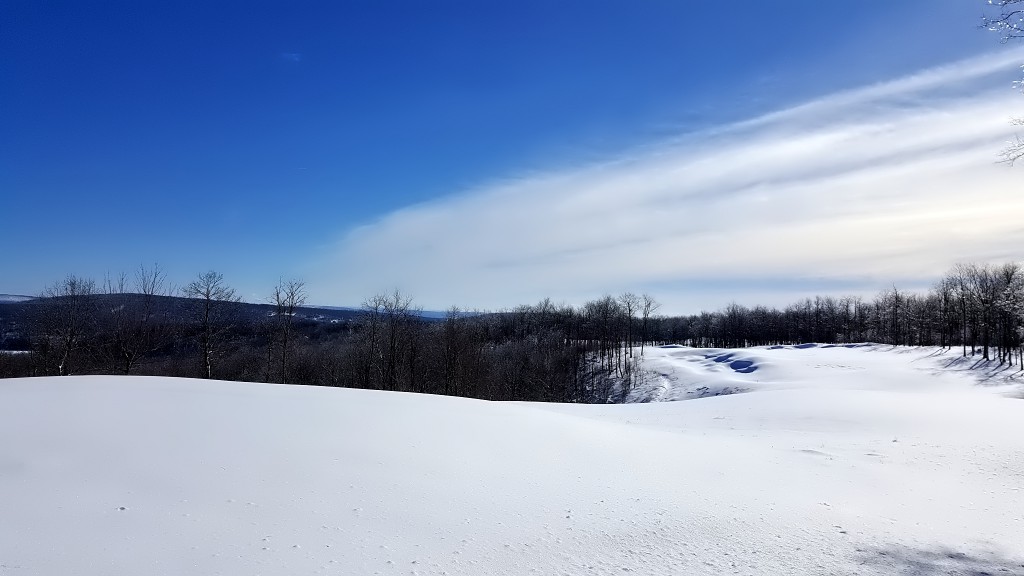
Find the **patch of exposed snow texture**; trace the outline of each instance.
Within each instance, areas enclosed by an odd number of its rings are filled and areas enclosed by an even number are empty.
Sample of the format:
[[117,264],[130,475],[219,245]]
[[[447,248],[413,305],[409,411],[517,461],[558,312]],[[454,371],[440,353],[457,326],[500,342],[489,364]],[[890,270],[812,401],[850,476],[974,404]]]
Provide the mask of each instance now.
[[628,392],[626,403],[685,400],[759,390],[776,390],[796,388],[832,389],[838,388],[907,391],[922,389],[928,391],[949,387],[960,389],[972,382],[1012,395],[1024,391],[1024,374],[1019,367],[981,359],[980,353],[963,357],[960,347],[949,350],[925,347],[897,347],[875,344],[808,344],[738,349],[696,348],[674,345],[645,348],[642,365],[645,372],[644,384]]
[[1024,402],[1014,397],[1015,376],[1001,374],[997,386],[984,385],[950,353],[871,346],[847,349],[818,347],[738,350],[653,349],[644,354],[649,369],[660,365],[667,375],[666,397],[693,397],[690,386],[747,391],[690,401],[598,406],[500,403],[396,393],[144,377],[71,377],[0,380],[0,574],[572,574],[1024,574]]

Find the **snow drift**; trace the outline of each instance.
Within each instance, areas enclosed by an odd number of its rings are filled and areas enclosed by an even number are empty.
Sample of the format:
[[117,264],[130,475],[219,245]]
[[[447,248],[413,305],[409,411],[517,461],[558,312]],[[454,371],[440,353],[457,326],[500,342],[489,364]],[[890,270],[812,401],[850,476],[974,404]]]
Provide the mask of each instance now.
[[813,347],[724,351],[649,350],[648,368],[662,370],[665,395],[684,398],[693,384],[748,391],[690,401],[607,406],[509,404],[384,392],[137,377],[68,377],[0,381],[0,574],[720,574],[1024,574],[1024,404],[1010,386],[986,387],[937,351]]

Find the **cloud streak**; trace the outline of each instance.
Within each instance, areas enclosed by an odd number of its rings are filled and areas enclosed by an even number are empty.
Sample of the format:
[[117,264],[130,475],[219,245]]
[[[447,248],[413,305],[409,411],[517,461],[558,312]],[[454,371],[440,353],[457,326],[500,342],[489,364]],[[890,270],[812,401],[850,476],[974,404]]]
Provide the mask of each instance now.
[[959,260],[1024,259],[1024,174],[995,162],[1000,145],[1014,133],[1007,120],[1024,102],[1008,85],[1024,54],[1013,50],[955,63],[896,80],[835,94],[746,121],[643,146],[602,163],[509,179],[396,211],[347,233],[310,263],[310,290],[317,301],[348,303],[396,286],[411,293],[426,307],[457,305],[493,308],[531,302],[543,297],[575,302],[608,292],[653,290],[670,311],[692,311],[736,300],[746,304],[786,302],[807,293],[871,291],[894,280],[921,286]]

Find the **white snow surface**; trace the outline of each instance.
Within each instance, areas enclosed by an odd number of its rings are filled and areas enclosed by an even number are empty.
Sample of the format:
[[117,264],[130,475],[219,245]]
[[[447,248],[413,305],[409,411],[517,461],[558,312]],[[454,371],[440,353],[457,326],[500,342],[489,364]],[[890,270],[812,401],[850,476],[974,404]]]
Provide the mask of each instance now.
[[[1024,574],[1024,407],[1016,371],[971,366],[956,350],[818,347],[738,350],[646,349],[644,365],[663,374],[650,385],[665,398],[704,397],[690,401],[598,406],[499,403],[398,393],[143,377],[76,377],[0,380],[0,575],[85,574],[466,574],[771,574]],[[708,397],[700,388],[745,392]],[[733,352],[734,359],[715,363],[709,355]]]

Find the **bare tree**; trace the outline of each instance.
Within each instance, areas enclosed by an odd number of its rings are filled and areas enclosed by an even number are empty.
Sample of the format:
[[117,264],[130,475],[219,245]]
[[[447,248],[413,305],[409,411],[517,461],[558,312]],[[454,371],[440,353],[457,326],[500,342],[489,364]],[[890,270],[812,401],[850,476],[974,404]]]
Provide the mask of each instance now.
[[89,343],[90,333],[95,325],[96,317],[95,284],[93,280],[70,275],[44,290],[36,306],[37,315],[36,319],[41,333],[44,356],[52,356],[58,375],[72,374],[77,367],[76,362],[77,353]]
[[644,345],[648,338],[649,323],[652,315],[660,308],[660,304],[650,294],[644,293],[641,297],[641,311],[642,323],[641,346],[641,355],[643,357]]
[[271,298],[271,302],[275,307],[275,337],[272,342],[275,341],[279,347],[278,352],[278,358],[280,374],[280,380],[283,384],[288,382],[288,360],[290,351],[293,325],[296,309],[304,305],[307,297],[303,282],[296,280],[280,280],[278,285],[274,288]]
[[945,348],[951,348],[954,335],[955,323],[954,303],[956,288],[955,279],[951,276],[946,276],[938,281],[933,288],[933,292],[936,297],[935,301],[938,306],[937,314],[939,325],[940,347]]
[[970,292],[980,315],[980,328],[983,351],[983,359],[990,360],[990,348],[992,344],[992,334],[997,302],[999,295],[999,286],[996,272],[989,264],[971,265],[971,273],[968,278]]
[[[957,264],[949,276],[953,285],[960,317],[959,321],[961,334],[962,356],[966,358],[967,354],[969,319],[969,314],[973,317],[973,307],[971,304],[970,277],[972,274],[972,266],[965,264]],[[972,356],[974,352],[974,344],[972,340]]]
[[219,355],[223,337],[231,327],[229,315],[233,304],[240,301],[234,289],[226,285],[221,274],[212,270],[202,274],[195,280],[186,285],[183,292],[186,297],[195,300],[193,308],[199,327],[197,338],[200,346],[202,371],[205,378],[213,378],[213,366],[215,358]]
[[169,323],[157,321],[155,317],[159,298],[171,295],[173,289],[167,282],[165,273],[157,264],[151,268],[141,266],[136,272],[133,284],[129,287],[127,276],[122,273],[116,281],[107,276],[104,283],[104,293],[115,298],[111,312],[110,347],[117,369],[129,375],[145,355],[154,351],[166,343],[171,335]]
[[[1001,42],[1006,43],[1012,40],[1024,39],[1024,0],[987,0],[986,4],[994,10],[983,16],[983,27],[1000,35]],[[1002,161],[1011,164],[1024,157],[1024,140],[1018,134],[1000,154]],[[1011,119],[1011,124],[1024,126],[1024,116]],[[1024,92],[1024,79],[1014,83],[1019,88]]]
[[1012,366],[1014,348],[1018,355],[1018,360],[1022,370],[1024,370],[1024,270],[1015,263],[1005,264],[1001,271],[1005,280],[999,302],[999,307],[1005,318],[1005,328],[1004,332],[1009,361]]
[[997,293],[995,301],[999,360],[1001,364],[1008,361],[1013,366],[1013,352],[1019,345],[1019,318],[1021,302],[1022,272],[1020,265],[1009,261],[996,269]]
[[[390,390],[399,390],[399,369],[409,349],[408,328],[414,314],[412,307],[412,299],[396,289],[391,293],[375,295],[363,303],[363,315],[359,337],[359,378],[363,387]],[[408,361],[412,363],[411,369],[415,371],[415,363],[418,358],[419,350],[414,350]]]
[[443,386],[442,390],[444,395],[458,394],[459,386],[459,377],[462,372],[465,354],[465,326],[466,322],[460,309],[456,306],[452,306],[446,313],[441,333],[442,351],[442,372]]
[[398,365],[406,344],[405,337],[405,329],[411,319],[412,307],[412,298],[403,294],[397,289],[383,299],[385,330],[386,357],[384,365],[384,379],[385,389],[398,390]]
[[373,375],[382,373],[383,353],[380,340],[382,329],[386,296],[381,293],[363,302],[363,316],[360,329],[357,350],[359,358],[358,363],[359,367],[358,380],[361,387],[369,389],[374,387],[374,382],[380,382],[379,378],[375,380]]
[[633,331],[634,320],[641,305],[641,298],[630,292],[626,292],[620,296],[618,300],[625,318],[626,324],[626,335],[625,344],[629,357],[633,357],[634,336]]

